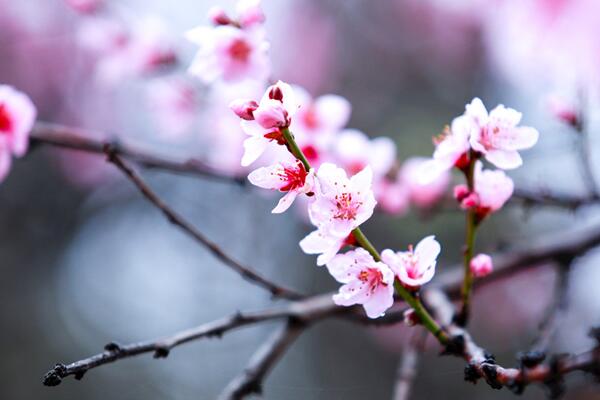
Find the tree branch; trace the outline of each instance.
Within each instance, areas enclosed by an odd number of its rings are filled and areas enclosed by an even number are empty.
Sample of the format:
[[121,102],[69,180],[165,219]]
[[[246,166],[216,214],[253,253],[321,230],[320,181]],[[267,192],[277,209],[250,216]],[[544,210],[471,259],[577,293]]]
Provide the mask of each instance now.
[[304,296],[292,290],[276,284],[263,277],[251,268],[243,265],[223,251],[218,245],[211,241],[195,227],[172,209],[160,198],[153,191],[131,167],[127,165],[115,149],[110,145],[105,145],[104,150],[107,156],[108,161],[112,163],[123,172],[126,177],[133,183],[144,196],[148,200],[163,213],[170,222],[179,227],[186,233],[207,249],[218,259],[249,281],[271,292],[273,296],[291,299],[300,299]]
[[72,127],[39,121],[35,124],[30,136],[30,142],[33,147],[40,144],[92,153],[103,154],[105,146],[110,145],[115,154],[149,169],[161,169],[179,173],[195,175],[219,181],[230,182],[238,184],[245,184],[245,179],[227,175],[219,172],[197,159],[190,159],[183,162],[146,153],[138,149],[120,144],[113,139],[103,140],[91,139],[95,137],[106,137],[110,135]]
[[218,398],[220,400],[239,400],[253,393],[260,394],[262,391],[262,386],[264,378],[303,331],[307,327],[302,322],[292,319],[288,319],[286,325],[281,329],[273,333],[252,356],[246,368],[228,384]]
[[549,362],[543,363],[544,358],[534,358],[522,357],[520,368],[505,368],[496,363],[494,356],[478,345],[467,331],[453,323],[454,308],[444,293],[438,290],[430,289],[424,293],[426,304],[432,309],[435,316],[446,328],[453,338],[452,344],[446,347],[446,353],[464,358],[467,362],[465,369],[465,380],[474,383],[483,378],[489,386],[495,389],[500,389],[505,386],[516,393],[522,393],[527,385],[534,383],[542,383],[550,390],[552,397],[562,393],[564,375],[576,371],[589,372],[600,378],[600,336],[596,330],[591,330],[597,341],[595,348],[583,353],[574,355],[561,355],[552,357]]
[[147,353],[154,353],[154,358],[162,358],[167,357],[170,351],[177,346],[196,340],[209,337],[219,337],[228,332],[243,327],[277,319],[290,319],[302,324],[309,324],[328,317],[337,317],[360,323],[377,325],[382,324],[393,324],[402,320],[403,310],[391,312],[381,319],[373,320],[366,317],[360,307],[339,307],[332,301],[332,293],[328,293],[289,303],[284,306],[253,312],[237,313],[169,336],[147,341],[123,345],[112,343],[108,344],[103,352],[67,365],[63,364],[58,364],[44,376],[43,383],[48,386],[55,386],[61,383],[63,378],[72,375],[77,379],[81,379],[88,370],[123,359]]
[[528,189],[515,189],[511,201],[516,201],[521,203],[525,206],[534,207],[543,206],[550,207],[563,208],[574,211],[582,207],[598,204],[600,203],[600,197],[596,194],[591,194],[583,196],[577,196],[553,193],[546,190],[539,190],[535,191]]
[[402,356],[396,372],[396,378],[394,394],[394,400],[408,400],[409,398],[412,384],[417,375],[417,371],[419,360],[419,355],[423,352],[428,333],[426,330],[419,330],[411,336],[408,343],[404,346]]

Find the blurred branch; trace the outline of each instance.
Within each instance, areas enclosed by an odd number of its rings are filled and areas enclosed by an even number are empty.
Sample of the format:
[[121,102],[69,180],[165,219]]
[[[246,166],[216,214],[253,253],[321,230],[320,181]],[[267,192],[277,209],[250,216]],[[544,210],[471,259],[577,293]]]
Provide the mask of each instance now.
[[[589,134],[589,130],[587,129],[588,123],[587,119],[582,111],[580,118],[579,124],[576,127],[576,131],[579,133],[578,142],[579,164],[581,169],[582,176],[587,189],[591,196],[596,197],[600,196],[597,183],[594,175],[591,158],[591,148]],[[581,106],[582,110],[585,108],[586,99],[584,94],[582,92],[581,99]]]
[[[514,249],[494,256],[494,269],[493,273],[475,282],[475,288],[480,287],[545,264],[555,262],[569,264],[575,258],[600,245],[600,226],[597,227],[567,234],[563,232],[555,237],[542,238],[537,245]],[[459,296],[462,277],[459,266],[446,268],[449,272],[439,274],[432,283],[433,287],[439,288],[445,292],[452,298]]]
[[171,223],[179,227],[186,233],[207,249],[218,259],[238,273],[247,280],[271,292],[273,296],[291,299],[300,299],[304,296],[292,290],[276,284],[263,277],[249,267],[243,265],[224,252],[219,246],[211,241],[206,237],[190,223],[172,209],[160,198],[151,189],[142,179],[121,157],[116,149],[107,143],[104,148],[108,161],[112,163],[123,172],[126,177],[131,181],[146,198],[164,214]]
[[402,356],[396,372],[396,379],[394,393],[394,400],[408,400],[410,395],[410,390],[417,373],[419,355],[424,351],[424,347],[428,332],[423,329],[416,328],[408,343],[404,346]]
[[148,153],[119,143],[115,140],[97,140],[93,137],[107,137],[107,134],[45,122],[36,122],[30,136],[30,142],[33,147],[40,144],[92,153],[103,154],[105,146],[109,145],[117,155],[134,162],[146,168],[167,170],[172,172],[196,175],[216,180],[241,184],[245,184],[245,179],[227,175],[215,170],[198,159],[191,159],[182,162]]
[[452,322],[454,315],[454,308],[445,294],[438,290],[431,289],[424,293],[425,302],[432,310],[437,319],[445,326],[448,332],[453,338],[452,342],[446,349],[446,354],[453,355],[464,358],[467,362],[465,369],[465,380],[474,383],[483,378],[489,386],[495,389],[500,389],[505,386],[517,394],[522,393],[527,385],[534,383],[543,383],[550,391],[551,395],[555,397],[561,394],[564,388],[564,375],[576,371],[590,372],[600,379],[600,334],[597,329],[592,329],[591,334],[596,340],[596,344],[594,348],[586,352],[574,355],[559,355],[552,357],[546,364],[542,358],[522,356],[520,368],[505,368],[496,363],[494,356],[478,345],[467,331]]
[[555,291],[553,298],[554,300],[540,326],[540,331],[538,336],[531,347],[532,351],[540,353],[541,356],[546,353],[557,330],[560,326],[563,320],[564,314],[568,305],[567,301],[569,277],[569,265],[564,265],[560,264],[557,269]]
[[289,303],[284,306],[266,309],[261,311],[238,313],[165,337],[153,340],[123,345],[112,343],[108,344],[103,352],[70,364],[58,364],[46,374],[43,381],[44,385],[53,386],[60,384],[63,378],[72,375],[77,379],[81,379],[88,370],[123,359],[146,353],[154,353],[154,358],[163,358],[168,356],[170,350],[180,345],[196,340],[209,337],[219,337],[228,332],[242,327],[256,324],[271,320],[285,318],[301,325],[306,325],[328,317],[337,317],[360,323],[377,325],[382,324],[393,324],[402,320],[403,310],[391,312],[381,319],[373,320],[366,317],[359,307],[339,307],[332,301],[332,293],[328,293]]
[[522,203],[523,206],[534,207],[542,206],[551,207],[563,208],[575,211],[579,208],[600,203],[600,196],[597,194],[592,194],[585,196],[576,196],[552,193],[546,190],[541,190],[535,191],[528,189],[515,189],[511,201],[516,201]]
[[286,325],[281,329],[273,333],[253,355],[244,371],[234,378],[226,387],[219,397],[218,400],[238,400],[254,393],[261,394],[263,381],[267,374],[279,360],[299,335],[303,332],[306,327],[303,323],[293,319],[288,319]]

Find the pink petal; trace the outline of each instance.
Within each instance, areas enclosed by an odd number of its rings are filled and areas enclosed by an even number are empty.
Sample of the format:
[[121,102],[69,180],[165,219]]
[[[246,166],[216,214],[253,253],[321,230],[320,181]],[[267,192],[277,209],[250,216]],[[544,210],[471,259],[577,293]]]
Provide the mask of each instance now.
[[486,153],[485,157],[488,161],[496,166],[496,167],[504,169],[514,169],[522,165],[522,160],[519,154],[516,150],[491,150]]

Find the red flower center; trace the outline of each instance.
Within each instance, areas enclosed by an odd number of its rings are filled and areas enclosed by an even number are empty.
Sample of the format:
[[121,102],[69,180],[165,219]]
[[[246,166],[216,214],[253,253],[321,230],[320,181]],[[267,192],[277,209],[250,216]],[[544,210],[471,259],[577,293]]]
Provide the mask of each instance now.
[[318,159],[318,153],[317,149],[313,146],[311,145],[307,145],[302,148],[302,151],[306,158],[311,162],[316,162]]
[[360,281],[367,283],[369,287],[371,292],[375,290],[379,285],[387,286],[387,284],[383,282],[383,276],[382,272],[378,269],[369,267],[360,271],[357,277]]
[[279,190],[284,192],[293,190],[298,189],[303,187],[306,181],[307,174],[308,174],[301,162],[298,162],[296,167],[285,168],[281,176],[282,180],[287,183]]
[[267,133],[263,135],[266,139],[273,141],[273,140],[277,142],[277,144],[281,145],[285,145],[286,144],[286,140],[282,133],[280,129],[274,129],[274,130]]
[[4,133],[6,134],[10,133],[11,130],[13,126],[13,122],[11,117],[9,113],[4,104],[0,104],[0,133]]
[[307,128],[313,130],[317,128],[318,128],[319,124],[318,116],[313,106],[309,106],[303,115],[303,121]]
[[229,52],[232,58],[240,62],[246,62],[250,55],[252,48],[242,39],[237,39],[230,45]]

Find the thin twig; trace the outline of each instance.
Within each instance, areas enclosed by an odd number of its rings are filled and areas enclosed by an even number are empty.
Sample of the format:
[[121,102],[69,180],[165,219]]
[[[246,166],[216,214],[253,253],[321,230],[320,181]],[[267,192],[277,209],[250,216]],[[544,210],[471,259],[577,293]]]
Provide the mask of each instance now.
[[286,325],[281,329],[273,333],[259,348],[253,355],[245,369],[228,384],[218,398],[220,400],[240,400],[253,393],[259,394],[262,393],[262,386],[264,378],[292,344],[305,329],[306,325],[294,319],[288,319]]
[[359,307],[339,307],[332,301],[332,293],[328,293],[289,303],[284,306],[253,312],[237,313],[169,336],[147,341],[121,345],[113,343],[107,345],[104,352],[89,357],[69,364],[58,364],[44,376],[44,384],[48,386],[55,386],[61,383],[62,378],[72,375],[80,379],[88,370],[123,359],[146,353],[154,353],[155,358],[167,357],[170,351],[177,346],[196,340],[209,337],[219,337],[228,332],[243,327],[277,319],[290,319],[306,324],[312,323],[325,318],[337,317],[365,324],[393,324],[402,320],[403,311],[390,312],[382,319],[373,320],[366,317]]
[[[591,158],[591,149],[588,127],[589,123],[582,113],[579,123],[576,128],[577,132],[579,133],[578,142],[579,163],[584,181],[589,194],[594,197],[600,196],[597,183],[594,175]],[[585,107],[586,100],[584,95],[582,93],[581,100],[581,109],[583,110]]]
[[223,251],[218,245],[211,241],[195,227],[167,205],[162,199],[158,197],[146,183],[141,178],[121,157],[111,145],[106,145],[103,151],[107,154],[108,161],[112,163],[123,172],[126,177],[132,182],[144,196],[148,200],[162,212],[171,223],[179,227],[203,246],[207,248],[214,256],[238,273],[247,280],[271,292],[273,296],[291,299],[300,299],[304,296],[290,289],[278,285],[263,277],[248,266],[243,265]]
[[419,356],[424,350],[424,346],[428,333],[425,329],[421,330],[417,328],[413,335],[409,339],[408,343],[404,346],[402,356],[397,369],[394,394],[394,400],[408,400],[409,398],[412,385],[417,375],[417,371],[419,360]]
[[527,207],[537,207],[541,206],[550,207],[563,208],[574,211],[585,206],[600,204],[600,196],[593,194],[582,196],[577,196],[564,194],[552,193],[544,189],[537,190],[525,189],[515,189],[510,202],[518,202]]
[[30,136],[30,142],[33,147],[39,144],[49,145],[62,148],[94,153],[102,155],[105,147],[109,144],[117,155],[134,162],[146,168],[152,169],[156,168],[173,172],[200,176],[220,181],[244,184],[246,179],[224,174],[196,159],[191,159],[181,162],[166,157],[153,155],[119,143],[115,140],[102,140],[92,139],[96,137],[110,137],[109,135],[47,122],[36,122]]

